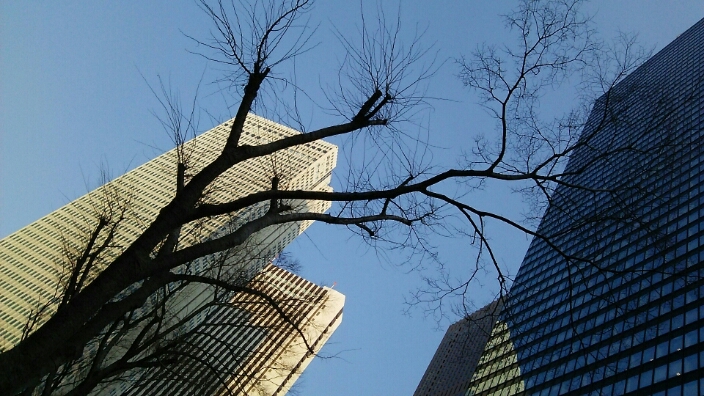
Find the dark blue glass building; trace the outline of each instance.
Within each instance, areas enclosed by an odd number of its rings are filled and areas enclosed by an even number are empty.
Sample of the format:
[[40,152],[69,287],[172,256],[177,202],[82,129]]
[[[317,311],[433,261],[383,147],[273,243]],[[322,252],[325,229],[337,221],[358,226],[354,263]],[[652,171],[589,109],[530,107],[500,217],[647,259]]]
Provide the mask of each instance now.
[[704,24],[701,20],[595,102],[592,112],[548,209],[538,231],[546,238],[536,238],[529,248],[498,323],[476,369],[468,395],[482,395],[704,395]]

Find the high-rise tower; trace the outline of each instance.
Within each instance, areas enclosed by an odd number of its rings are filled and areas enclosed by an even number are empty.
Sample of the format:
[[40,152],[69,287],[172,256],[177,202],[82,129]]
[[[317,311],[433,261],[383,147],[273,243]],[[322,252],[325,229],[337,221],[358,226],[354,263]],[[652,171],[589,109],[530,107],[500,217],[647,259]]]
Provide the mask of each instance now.
[[627,77],[597,101],[549,207],[538,230],[555,245],[536,237],[530,246],[500,318],[473,377],[468,395],[626,395],[704,395],[704,220],[704,20],[700,21]]
[[[78,263],[83,263],[86,283],[135,240],[176,193],[177,163],[185,164],[185,181],[215,159],[221,152],[229,132],[230,120],[173,149],[0,240],[0,350],[12,348],[27,333],[41,325],[56,311]],[[202,198],[204,203],[222,203],[257,192],[271,190],[272,178],[277,177],[279,189],[330,191],[331,170],[335,166],[337,147],[324,141],[316,141],[243,162],[229,169],[208,186]],[[254,234],[236,249],[202,258],[174,270],[189,274],[226,273],[229,279],[241,285],[250,280],[312,222],[305,221],[268,227]],[[213,305],[213,287],[193,283],[167,290],[170,320],[185,323],[172,334],[186,332],[205,320],[213,320],[213,309],[202,309],[208,304]],[[236,212],[186,224],[180,229],[178,247],[186,247],[234,229],[245,222],[263,216],[268,209],[268,201]],[[251,114],[247,117],[240,144],[254,146],[268,143],[300,132]],[[279,286],[262,290],[286,290],[288,296],[313,293],[305,283],[278,273],[274,278],[264,277]],[[293,212],[323,212],[329,208],[329,202],[313,201],[286,201]],[[321,313],[321,307],[311,303],[306,309]],[[248,327],[249,321],[230,325]],[[265,337],[276,333],[262,331],[260,335]],[[231,342],[240,342],[235,332]],[[317,291],[328,296],[336,293]],[[262,318],[253,317],[254,324]],[[118,359],[113,356],[106,361]]]

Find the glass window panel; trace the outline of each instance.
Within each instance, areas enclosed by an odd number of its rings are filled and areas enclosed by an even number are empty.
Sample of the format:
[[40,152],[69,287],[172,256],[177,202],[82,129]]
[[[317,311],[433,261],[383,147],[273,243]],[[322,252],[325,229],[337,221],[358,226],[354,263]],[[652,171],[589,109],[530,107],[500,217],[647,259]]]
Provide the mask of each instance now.
[[641,344],[645,339],[645,331],[643,330],[641,330],[634,335],[633,344],[635,346]]
[[697,395],[697,382],[696,380],[688,383],[684,385],[684,395]]
[[[582,387],[585,387],[591,384],[592,381],[591,381],[593,374],[593,373],[589,372],[591,373],[587,373],[581,377],[581,384],[578,384],[579,386],[573,386],[573,389],[577,389],[580,385]],[[573,385],[574,385],[574,381],[573,380]]]
[[[610,345],[609,350],[609,356],[612,356],[618,353],[619,351],[621,340],[616,340]],[[603,355],[603,357],[606,357],[606,355]]]
[[625,351],[629,349],[632,345],[632,336],[628,335],[626,337],[622,339],[620,349],[621,351]]
[[628,357],[624,357],[617,362],[617,371],[620,373],[625,371],[628,367],[629,358]]
[[610,384],[602,388],[600,395],[608,395],[612,394],[613,386],[614,385]]
[[674,352],[682,349],[683,336],[678,336],[671,339],[670,344],[670,351]]
[[638,387],[639,376],[637,375],[631,377],[627,380],[626,389],[627,392],[632,392],[639,388]]
[[684,306],[685,301],[685,297],[683,294],[679,294],[681,295],[676,296],[673,301],[673,309],[679,308],[683,306]]
[[686,373],[697,369],[698,367],[698,354],[695,353],[684,358],[684,372]]
[[630,356],[630,363],[629,367],[633,368],[641,364],[642,354],[642,353],[643,352],[639,351]]
[[698,319],[698,310],[699,309],[695,308],[688,311],[685,318],[686,324],[690,324],[696,322]]
[[526,380],[526,387],[528,388],[533,387],[536,381],[536,376],[532,376]]
[[657,345],[656,352],[656,358],[660,358],[668,354],[668,347],[669,343],[670,342],[666,341]]
[[680,314],[672,318],[672,329],[678,329],[682,327],[684,323],[684,319],[683,314]]
[[667,377],[667,365],[663,365],[661,366],[656,368],[654,372],[654,383],[657,383],[662,381],[666,379]]
[[664,321],[659,323],[658,324],[658,335],[663,336],[661,335],[667,334],[670,330],[670,320],[668,319]]
[[613,362],[609,363],[608,363],[605,368],[605,378],[611,377],[612,376],[616,374],[616,364]]
[[686,302],[687,304],[695,302],[698,298],[698,289],[695,289],[688,291],[686,295]]
[[624,394],[625,392],[625,380],[622,380],[614,384],[613,393],[611,393],[615,396],[620,396]]
[[568,362],[566,366],[566,372],[570,372],[574,370],[576,362],[574,359]]
[[641,387],[645,387],[651,385],[652,382],[653,372],[652,370],[648,370],[640,374],[640,385]]
[[555,377],[558,377],[563,375],[564,373],[564,365],[561,365],[556,368],[556,372]]
[[616,333],[619,333],[623,331],[623,326],[624,324],[621,320],[613,325],[613,328]]
[[669,363],[669,378],[674,378],[672,377],[680,376],[682,372],[682,360],[679,360],[679,359]]
[[598,367],[594,370],[593,375],[593,382],[597,382],[603,379],[604,377],[604,371],[605,371],[603,367]]
[[554,368],[552,368],[547,372],[546,376],[546,380],[548,381],[551,380],[554,376],[555,371]]
[[681,396],[682,394],[681,385],[677,385],[677,386],[671,388],[667,390],[667,396]]
[[698,342],[697,338],[698,336],[698,332],[697,330],[693,330],[689,332],[684,336],[684,347],[689,347],[696,344]]
[[652,319],[658,317],[659,313],[659,309],[656,305],[656,307],[650,308],[648,312],[648,318]]

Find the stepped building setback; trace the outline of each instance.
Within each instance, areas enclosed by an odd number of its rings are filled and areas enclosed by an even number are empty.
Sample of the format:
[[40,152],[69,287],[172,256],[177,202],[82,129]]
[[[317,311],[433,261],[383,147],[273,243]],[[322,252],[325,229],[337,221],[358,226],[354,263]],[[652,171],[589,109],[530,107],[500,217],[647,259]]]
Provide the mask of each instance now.
[[[276,266],[269,264],[249,282],[248,286],[264,293],[274,299],[287,317],[294,319],[305,336],[305,342],[299,334],[272,305],[260,298],[243,293],[236,294],[230,302],[231,307],[212,311],[201,327],[208,330],[189,338],[188,345],[205,353],[209,360],[208,365],[199,365],[194,369],[192,362],[185,361],[177,366],[143,372],[133,382],[120,384],[106,389],[103,394],[110,394],[112,390],[125,396],[155,396],[225,394],[261,396],[284,396],[314,357],[309,347],[317,352],[340,324],[345,296],[331,288],[318,286]],[[222,378],[227,378],[226,384],[221,383]]]

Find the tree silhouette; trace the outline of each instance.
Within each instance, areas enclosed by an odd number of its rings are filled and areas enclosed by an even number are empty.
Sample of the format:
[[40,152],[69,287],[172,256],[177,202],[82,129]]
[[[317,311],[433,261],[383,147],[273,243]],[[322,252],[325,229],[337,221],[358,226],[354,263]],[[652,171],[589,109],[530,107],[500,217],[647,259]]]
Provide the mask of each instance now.
[[[129,193],[114,194],[96,206],[94,224],[86,230],[82,248],[66,248],[67,271],[55,311],[48,317],[39,317],[48,310],[39,309],[29,321],[23,340],[0,355],[0,392],[14,394],[61,385],[92,345],[95,350],[96,371],[80,363],[86,390],[130,370],[136,362],[153,365],[144,351],[168,345],[169,339],[157,330],[167,316],[169,302],[193,285],[212,290],[214,296],[235,293],[258,294],[243,284],[251,275],[240,272],[250,245],[259,232],[314,221],[350,227],[378,249],[398,248],[428,254],[427,232],[450,230],[445,221],[451,217],[464,221],[460,231],[476,249],[471,277],[455,282],[441,273],[414,300],[440,311],[447,296],[467,297],[473,280],[482,269],[492,269],[505,295],[511,280],[499,265],[485,228],[488,222],[500,222],[552,244],[557,235],[543,235],[528,223],[473,206],[471,196],[472,189],[490,180],[515,186],[533,202],[536,216],[553,201],[556,185],[580,190],[581,185],[566,185],[564,162],[571,153],[590,146],[604,125],[616,118],[609,94],[599,116],[586,120],[587,109],[580,108],[559,119],[546,123],[537,106],[542,94],[575,75],[584,76],[582,91],[599,90],[606,93],[643,58],[632,56],[632,42],[626,41],[620,58],[610,58],[595,39],[589,20],[578,12],[581,1],[522,1],[514,13],[506,17],[508,27],[517,33],[518,41],[500,48],[482,46],[470,57],[459,60],[462,82],[482,95],[482,105],[495,117],[499,133],[478,139],[464,159],[454,169],[426,165],[421,160],[391,153],[413,134],[406,130],[416,109],[429,103],[422,90],[435,71],[431,53],[416,40],[406,44],[399,42],[399,24],[381,17],[374,25],[364,20],[359,41],[339,35],[347,54],[339,71],[339,86],[327,93],[331,111],[338,116],[338,123],[302,133],[286,135],[252,144],[246,139],[246,123],[261,93],[287,81],[275,73],[296,57],[305,56],[314,31],[304,17],[313,10],[312,0],[237,2],[201,0],[198,4],[212,22],[209,38],[192,37],[203,57],[225,69],[220,80],[241,97],[233,118],[224,124],[227,135],[213,157],[205,161],[185,141],[194,131],[193,112],[182,111],[177,100],[161,87],[166,116],[161,120],[172,133],[176,147],[171,174],[175,192],[127,246],[112,246],[111,232],[125,220],[124,213],[131,203]],[[377,144],[356,173],[351,173],[347,189],[339,192],[284,184],[280,172],[289,165],[280,162],[268,170],[266,185],[230,199],[216,200],[221,185],[238,176],[232,169],[328,138],[343,135],[366,136]],[[120,372],[100,371],[111,367],[110,342],[123,336],[139,348],[128,352]],[[627,145],[609,147],[598,154],[602,158],[638,151],[638,147]],[[204,271],[188,272],[189,264],[204,258],[212,261]],[[586,122],[598,123],[591,134],[576,139]],[[207,225],[216,220],[229,225],[215,233]],[[448,194],[445,186],[456,183],[462,186],[456,194]],[[302,210],[310,202],[320,204],[319,210]],[[586,164],[573,172],[590,172],[592,164]],[[180,364],[175,352],[165,362]],[[188,344],[180,344],[170,351],[186,351]],[[239,266],[231,266],[227,255],[234,255]],[[602,193],[617,195],[621,185]],[[295,103],[289,105],[290,114],[296,115]],[[658,120],[667,120],[666,110]]]

